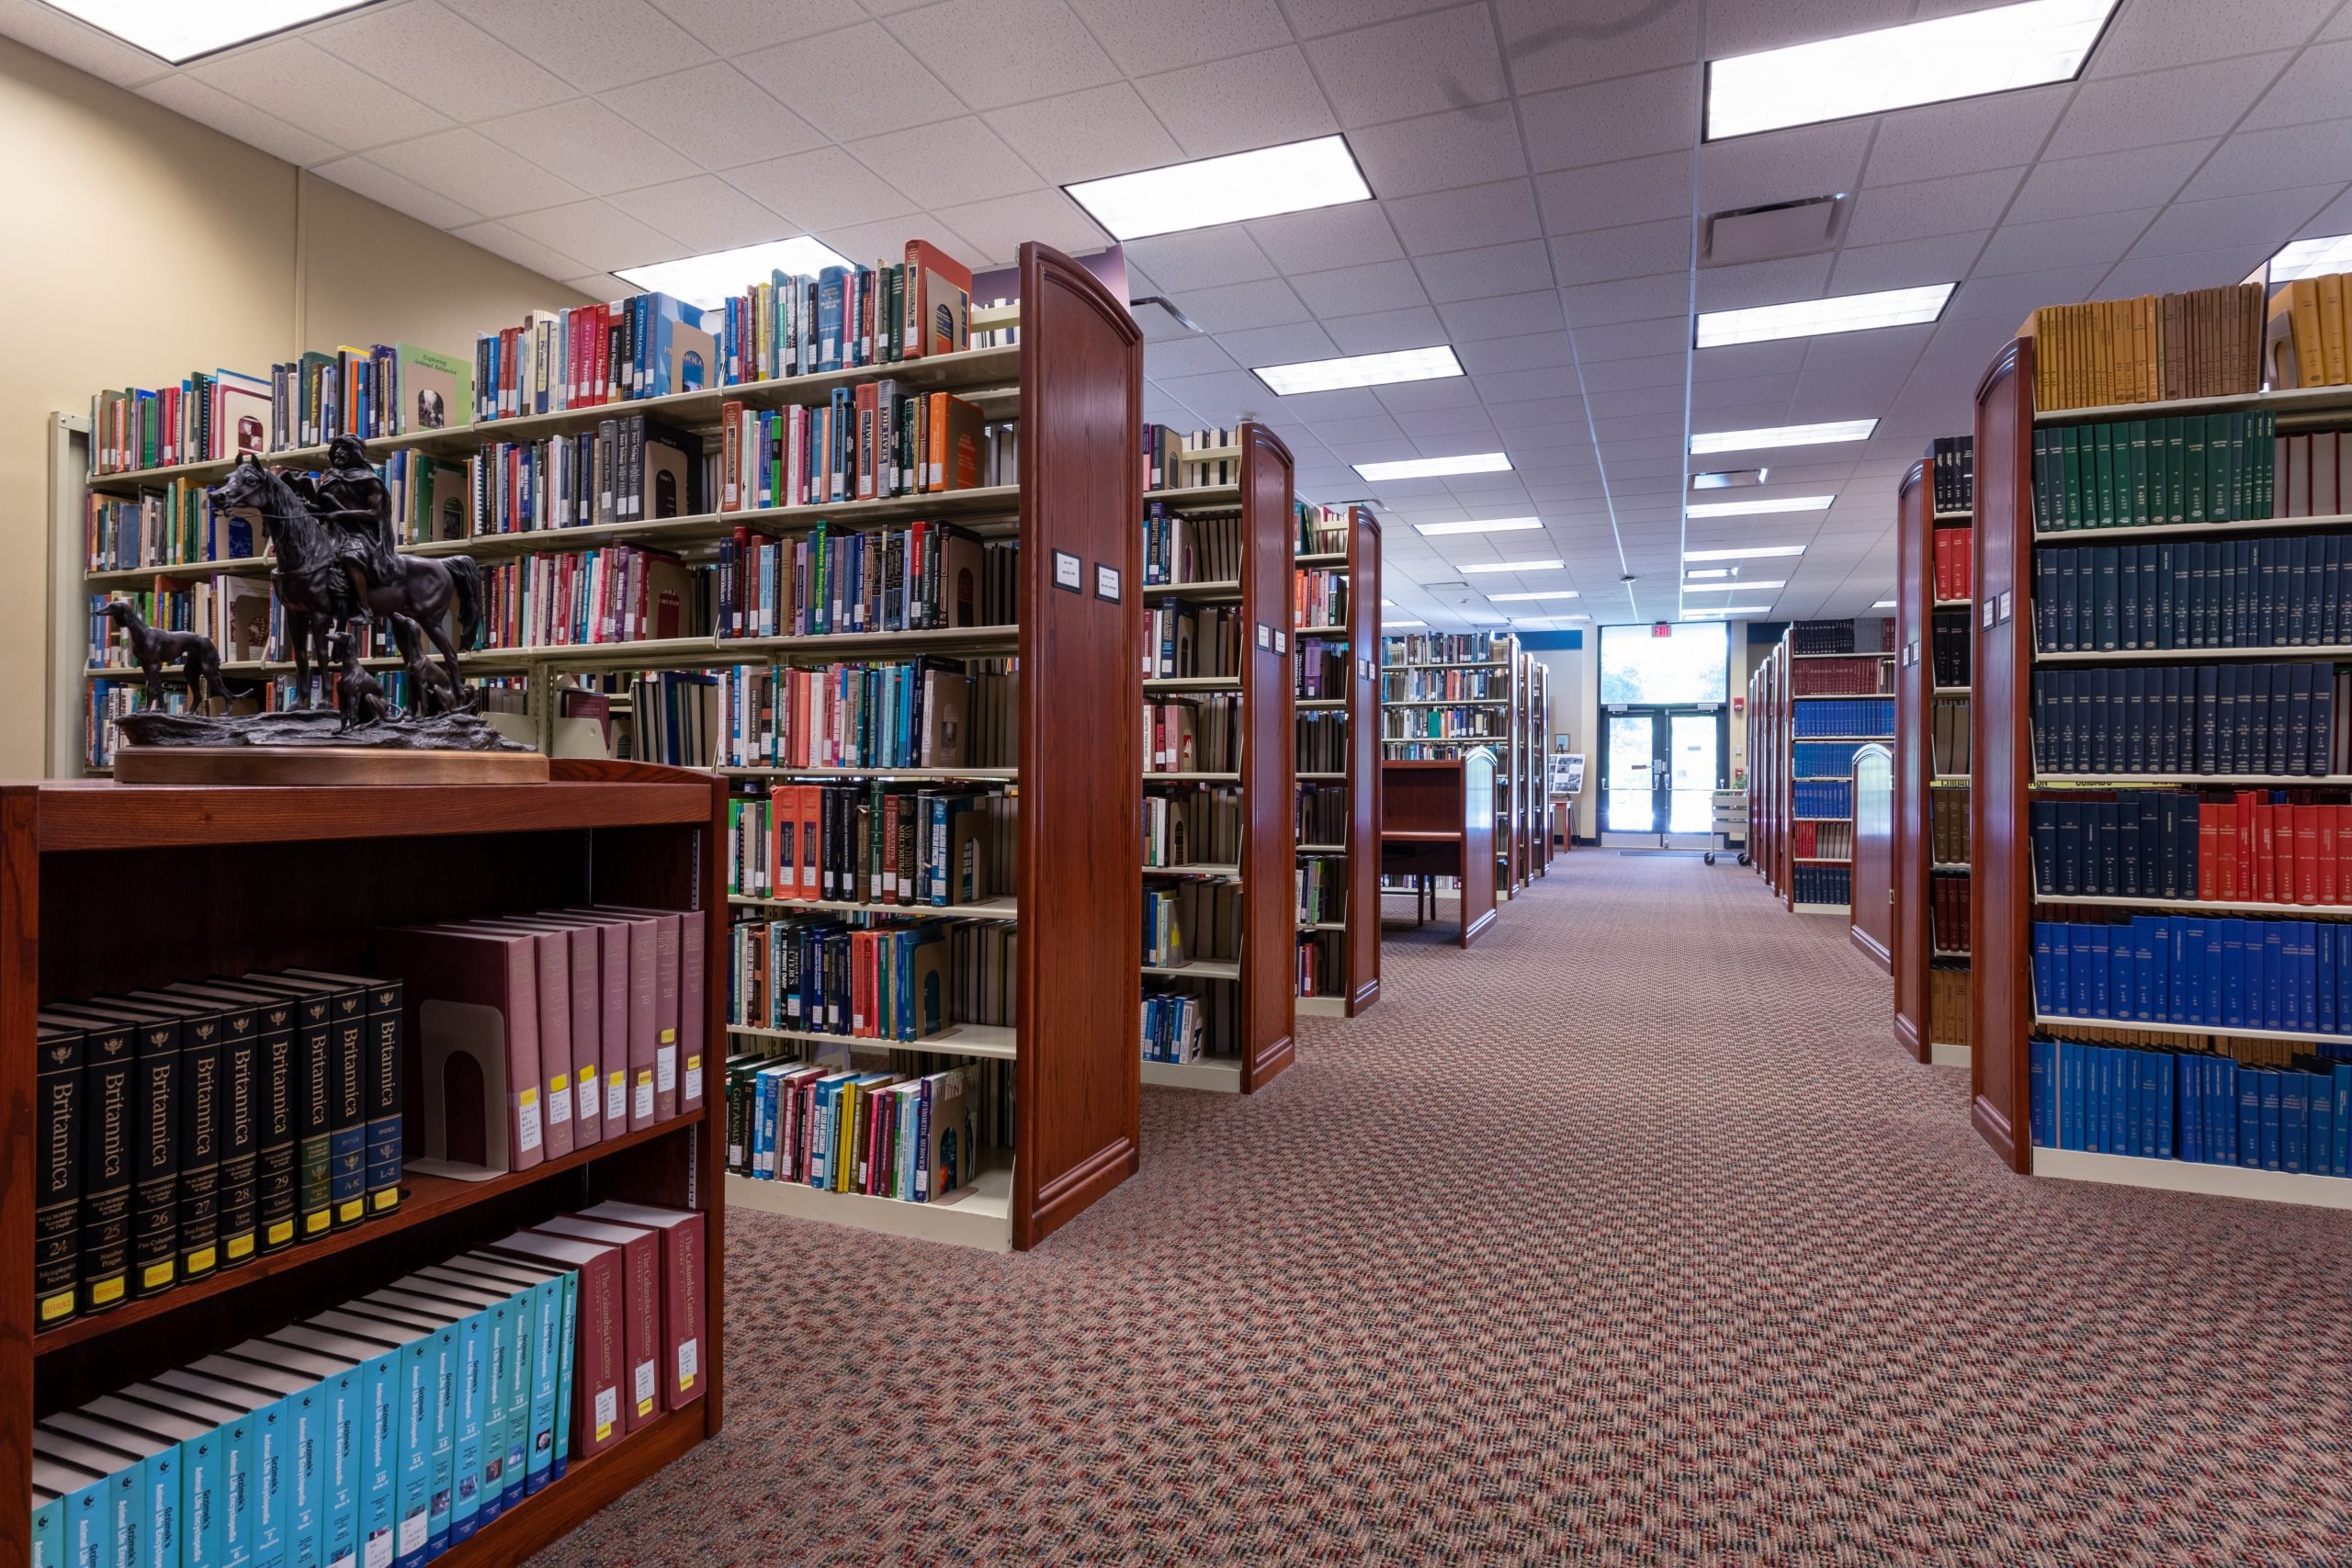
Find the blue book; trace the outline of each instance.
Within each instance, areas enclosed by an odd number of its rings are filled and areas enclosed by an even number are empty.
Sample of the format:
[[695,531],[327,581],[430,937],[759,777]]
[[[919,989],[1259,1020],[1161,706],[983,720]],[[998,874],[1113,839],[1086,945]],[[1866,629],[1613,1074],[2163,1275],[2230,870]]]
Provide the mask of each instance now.
[[114,1550],[123,1568],[153,1568],[181,1562],[179,1444],[175,1439],[127,1429],[79,1412],[63,1412],[35,1424],[34,1452],[54,1458],[73,1458],[58,1450],[59,1441],[69,1439],[89,1450],[113,1456],[112,1489],[109,1495]]
[[2030,1135],[2036,1146],[2048,1147],[2056,1146],[2051,1131],[2055,1116],[2054,1085],[2056,1047],[2052,1042],[2037,1039],[2030,1042]]
[[2313,922],[2315,934],[2314,976],[2316,989],[2316,1030],[2324,1034],[2338,1032],[2337,1021],[2338,1005],[2336,986],[2337,927],[2334,922]]
[[2213,1091],[2212,1114],[2208,1117],[2209,1136],[2214,1144],[2214,1163],[2233,1165],[2239,1163],[2240,1069],[2233,1058],[2216,1057],[2211,1066]]
[[505,1444],[503,1506],[509,1507],[545,1483],[552,1453],[552,1406],[555,1392],[552,1335],[560,1311],[560,1281],[553,1271],[531,1267],[518,1259],[506,1262],[471,1256],[455,1259],[424,1273],[509,1292],[510,1344],[505,1365]]
[[2150,1057],[2150,1079],[2154,1100],[2152,1156],[2161,1159],[2176,1158],[2177,1135],[2175,1056],[2165,1053],[2151,1053]]
[[2083,1044],[2066,1041],[2060,1045],[2060,1147],[2078,1151],[2084,1149],[2084,1086],[2085,1060]]
[[217,1549],[208,1551],[216,1536],[225,1458],[217,1428],[221,1423],[196,1415],[157,1408],[116,1394],[91,1401],[69,1414],[116,1429],[127,1442],[149,1448],[145,1533],[147,1561],[160,1568],[174,1565],[194,1568],[219,1562]]
[[61,1483],[71,1483],[62,1527],[69,1561],[76,1568],[141,1568],[141,1506],[144,1462],[110,1446],[90,1442],[42,1422],[34,1426],[32,1448],[36,1465],[54,1466]]
[[430,1405],[426,1534],[423,1555],[427,1558],[438,1556],[453,1542],[458,1489],[457,1457],[458,1433],[464,1415],[460,1403],[462,1335],[455,1313],[421,1310],[421,1303],[395,1291],[380,1291],[346,1303],[344,1310],[356,1315],[372,1317],[426,1336],[426,1389]]
[[2108,1048],[2087,1044],[2085,1048],[2088,1067],[2086,1095],[2086,1147],[2087,1152],[2103,1153],[2108,1152],[2109,1063]]
[[[277,1497],[286,1563],[291,1568],[322,1562],[326,1534],[323,1509],[324,1449],[332,1401],[320,1375],[285,1364],[287,1359],[270,1348],[248,1342],[231,1352],[209,1357],[191,1365],[191,1371],[281,1396],[277,1450],[257,1459],[256,1468],[263,1472],[265,1497],[274,1488]],[[253,1359],[256,1354],[273,1357],[267,1363]],[[274,1477],[266,1472],[273,1462],[277,1468]],[[265,1444],[270,1432],[265,1418]]]
[[2174,1071],[2173,1085],[2177,1111],[2177,1159],[2200,1163],[2204,1160],[2203,1124],[2203,1097],[2199,1084],[2206,1059],[2184,1054],[2173,1056]]
[[2081,1012],[2083,1004],[2077,999],[2080,995],[2076,988],[2070,926],[2063,922],[2052,922],[2049,926],[2051,936],[2051,989],[2042,992],[2037,998],[2037,1010],[2045,1014],[2074,1016]]
[[[251,1365],[215,1355],[192,1363],[186,1371],[219,1383],[235,1385],[257,1401],[253,1418],[251,1516],[254,1568],[290,1568],[298,1562],[293,1515],[299,1500],[300,1449],[302,1421],[284,1391],[253,1380]],[[176,1377],[167,1372],[155,1381],[179,1387]]]
[[2333,1091],[2333,1148],[2330,1173],[2340,1178],[2352,1174],[2352,1063],[2336,1063],[2332,1069]]
[[2317,944],[2316,923],[2309,919],[2292,922],[2293,964],[2295,989],[2293,1028],[2314,1032],[2317,1027],[2317,987],[2315,971]]
[[817,275],[817,331],[818,358],[814,369],[821,373],[844,367],[844,288],[848,273],[843,267],[827,267]]
[[2132,981],[2128,1016],[2137,1021],[2152,1021],[2156,962],[2155,917],[2132,916],[2128,929],[2132,957],[2130,971]]
[[263,1480],[260,1473],[262,1427],[268,1413],[282,1413],[282,1396],[182,1370],[161,1372],[151,1382],[130,1385],[125,1394],[170,1408],[205,1407],[233,1412],[233,1420],[223,1426],[225,1461],[221,1491],[222,1505],[216,1518],[224,1568],[257,1562]]
[[2140,1054],[2120,1046],[2108,1051],[2113,1064],[2108,1152],[2128,1156],[2139,1153],[2137,1081],[2131,1068]]
[[507,1449],[505,1423],[513,1292],[426,1269],[396,1281],[394,1289],[467,1314],[460,1325],[466,1336],[461,1361],[460,1399],[463,1409],[458,1459],[460,1493],[470,1483],[476,1493],[476,1507],[470,1522],[454,1527],[469,1536],[494,1519],[504,1505]]
[[2188,1021],[2211,1023],[2217,1022],[2223,1017],[2224,972],[2224,920],[2210,919],[2205,922],[2205,956],[2198,994],[2198,1005]]
[[2160,1098],[2157,1086],[2158,1068],[2161,1059],[2155,1053],[2134,1050],[2136,1100],[2135,1119],[2137,1151],[2141,1157],[2157,1158],[2158,1132],[2157,1123]]
[[2305,1077],[2307,1102],[2308,1141],[2304,1168],[2306,1172],[2316,1175],[2332,1175],[2334,1081],[2329,1075],[2312,1074]]
[[332,1346],[357,1359],[361,1381],[352,1434],[350,1477],[353,1508],[353,1539],[361,1564],[390,1564],[396,1555],[400,1518],[401,1361],[403,1343],[400,1331],[368,1319],[330,1312],[280,1332],[305,1345]]
[[98,1561],[95,1523],[105,1517],[107,1478],[59,1461],[37,1456],[32,1462],[31,1562],[34,1568],[79,1568],[82,1563]]
[[2268,1170],[2282,1170],[2281,1132],[2283,1074],[2274,1067],[2260,1071],[2260,1168]]
[[2310,1122],[2307,1086],[2311,1077],[2299,1071],[2283,1070],[2278,1073],[2280,1110],[2279,1168],[2290,1173],[2302,1173],[2309,1146]]
[[394,1562],[398,1568],[418,1568],[429,1551],[435,1506],[435,1453],[447,1350],[442,1326],[405,1322],[379,1314],[345,1311],[314,1321],[334,1317],[366,1320],[403,1334],[397,1385],[398,1438],[394,1447],[399,1464],[395,1513]]
[[2196,1021],[2197,998],[2202,978],[2205,944],[2205,927],[2203,921],[2185,918],[2172,921],[2175,936],[2165,1020],[2175,1024],[2188,1024]]
[[2107,1017],[2127,1021],[2132,1018],[2136,975],[2140,966],[2134,935],[2129,924],[2106,927],[2109,961],[2109,978]]

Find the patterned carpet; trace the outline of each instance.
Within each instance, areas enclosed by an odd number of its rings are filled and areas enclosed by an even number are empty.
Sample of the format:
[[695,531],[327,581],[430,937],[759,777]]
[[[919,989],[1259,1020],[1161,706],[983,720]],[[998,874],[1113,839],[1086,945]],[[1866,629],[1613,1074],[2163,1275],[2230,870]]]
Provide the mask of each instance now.
[[730,1223],[729,1428],[539,1560],[543,1564],[993,1562],[2312,1564],[2352,1562],[2351,1215],[2015,1179],[1966,1125],[1964,1073],[1915,1065],[1890,1043],[1887,981],[1848,944],[1840,921],[1781,914],[1747,870],[1577,851],[1466,953],[1420,933],[1387,943],[1383,1004],[1359,1021],[1302,1020],[1298,1066],[1254,1100],[1147,1090],[1143,1174],[1031,1256],[998,1258],[744,1213]]

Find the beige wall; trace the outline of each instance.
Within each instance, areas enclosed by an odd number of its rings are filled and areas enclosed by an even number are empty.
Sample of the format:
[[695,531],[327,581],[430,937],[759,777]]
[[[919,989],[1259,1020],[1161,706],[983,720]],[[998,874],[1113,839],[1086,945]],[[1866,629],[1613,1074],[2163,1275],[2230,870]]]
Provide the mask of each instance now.
[[15,239],[0,254],[0,777],[39,776],[44,770],[49,702],[80,701],[70,684],[48,679],[52,500],[48,474],[51,414],[85,411],[97,388],[174,384],[192,369],[232,368],[258,374],[305,348],[407,339],[457,353],[469,350],[476,331],[517,321],[527,308],[580,303],[573,291],[23,47],[0,38],[0,145]]

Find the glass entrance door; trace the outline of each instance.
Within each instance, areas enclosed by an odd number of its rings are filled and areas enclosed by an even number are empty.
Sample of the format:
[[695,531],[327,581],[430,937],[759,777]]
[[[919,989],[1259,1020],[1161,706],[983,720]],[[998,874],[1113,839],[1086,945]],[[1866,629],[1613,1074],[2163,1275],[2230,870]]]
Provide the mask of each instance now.
[[1719,786],[1721,723],[1714,712],[1674,713],[1668,716],[1668,832],[1709,834],[1713,827],[1713,792]]
[[1603,831],[1650,833],[1659,830],[1659,743],[1664,727],[1659,721],[1662,716],[1651,710],[1611,715],[1607,722],[1603,779]]

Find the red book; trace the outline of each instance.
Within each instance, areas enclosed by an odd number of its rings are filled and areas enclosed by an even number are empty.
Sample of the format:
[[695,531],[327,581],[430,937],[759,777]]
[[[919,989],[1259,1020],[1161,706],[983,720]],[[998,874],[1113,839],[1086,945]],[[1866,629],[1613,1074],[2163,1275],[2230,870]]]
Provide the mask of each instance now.
[[2292,905],[2296,900],[2296,847],[2293,808],[2291,805],[2275,804],[2270,807],[2271,840],[2273,861],[2272,896],[2275,902]]
[[655,1232],[560,1214],[531,1228],[538,1234],[571,1239],[617,1249],[620,1255],[624,1362],[619,1401],[625,1431],[635,1431],[657,1416],[661,1409],[660,1386],[663,1354],[662,1343],[660,1247]]
[[702,1396],[708,1381],[702,1375],[707,1322],[705,1268],[707,1219],[700,1212],[653,1207],[621,1201],[606,1201],[582,1212],[581,1218],[649,1231],[655,1235],[660,1250],[662,1343],[664,1358],[661,1391],[663,1407],[675,1410]]
[[2254,830],[2254,900],[2266,903],[2278,902],[2277,882],[2278,852],[2274,807],[2268,801],[2256,801],[2250,807]]
[[2335,824],[2336,866],[2335,870],[2339,901],[2352,904],[2352,805],[2340,805],[2329,808],[2335,815]]
[[2233,811],[2237,832],[2237,899],[2254,901],[2258,896],[2255,868],[2257,846],[2255,832],[2255,800],[2251,792],[2240,791],[2233,795]]
[[[431,1159],[516,1171],[535,1168],[545,1156],[545,1122],[539,1036],[539,1000],[533,934],[441,927],[378,928],[377,938],[380,966],[403,981],[406,1037],[417,1053],[416,1070],[407,1076],[406,1145]],[[491,1085],[502,1086],[496,1104],[491,1101]]]
[[[628,930],[627,1089],[624,1116],[615,1117],[608,1099],[605,1131],[607,1137],[653,1125],[656,1121],[656,1081],[659,1071],[659,938],[656,921],[602,908],[564,910],[551,917],[617,924]],[[612,1052],[606,1050],[606,1068],[610,1071]]]
[[621,1248],[541,1231],[520,1231],[482,1249],[487,1252],[578,1273],[573,1386],[570,1459],[573,1463],[602,1451],[626,1433],[622,1404],[626,1354],[626,1303]]
[[[699,1012],[704,994],[702,962],[704,950],[702,917],[692,912],[615,905],[593,907],[592,912],[654,921],[656,933],[657,991],[654,1121],[664,1121],[679,1113],[681,1097],[680,1065],[688,1055],[694,1057],[697,1084],[686,1105],[700,1103],[699,1074],[702,1043]],[[697,1014],[691,1035],[683,1019],[689,1008]]]
[[2339,900],[2337,807],[2323,805],[2312,808],[2316,823],[2316,880],[2318,902],[2323,905],[2335,905]]
[[2209,799],[2199,802],[2198,809],[2198,879],[2195,897],[2200,900],[2211,901],[2221,898],[2222,870],[2220,861],[2219,813],[2216,803]]
[[1965,598],[1973,596],[1973,528],[1958,529],[1956,592],[1955,597]]
[[2299,804],[2292,808],[2295,829],[2294,870],[2295,902],[2310,907],[2319,902],[2319,820],[2324,808],[2314,806]]
[[1933,597],[1939,601],[1953,597],[1950,591],[1953,541],[1952,531],[1938,530],[1933,535]]

